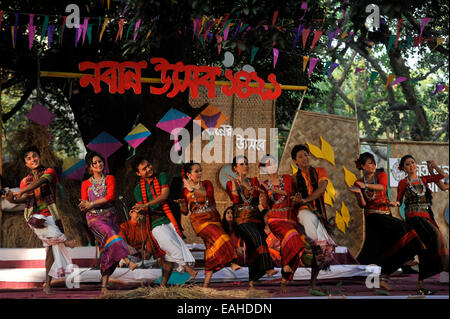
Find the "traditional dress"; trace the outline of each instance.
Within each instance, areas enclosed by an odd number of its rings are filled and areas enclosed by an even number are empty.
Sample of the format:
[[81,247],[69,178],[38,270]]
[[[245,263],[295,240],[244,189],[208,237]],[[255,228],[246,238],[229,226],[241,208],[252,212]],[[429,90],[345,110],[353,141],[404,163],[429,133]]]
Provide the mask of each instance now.
[[[401,265],[410,260],[414,259],[414,256],[418,254],[421,248],[421,243],[416,232],[404,221],[392,216],[389,209],[389,199],[386,191],[388,179],[385,172],[379,172],[374,175],[374,181],[366,181],[371,184],[382,184],[385,190],[379,191],[371,191],[366,188],[362,192],[366,205],[364,208],[365,222],[365,239],[363,247],[357,259],[362,264],[376,264],[381,266],[381,274],[389,275],[401,267]],[[365,183],[365,179],[359,179],[358,181]]]
[[405,207],[405,215],[406,221],[417,233],[421,240],[425,245],[427,249],[423,250],[419,253],[419,280],[425,279],[443,271],[448,271],[448,251],[445,246],[443,237],[436,222],[431,208],[432,204],[432,193],[426,184],[440,181],[445,177],[439,174],[418,177],[419,180],[410,182],[408,178],[403,179],[399,182],[398,187],[397,201],[401,203],[404,199]]
[[[277,194],[269,190],[268,192],[269,204],[270,209],[267,216],[268,225],[271,231],[281,242],[281,256],[282,266],[288,265],[292,268],[292,272],[286,274],[282,269],[282,275],[284,279],[292,280],[295,272],[299,265],[300,261],[300,257],[305,247],[302,237],[303,231],[298,225],[296,217],[292,208],[290,199],[292,192],[292,179],[290,175],[283,175],[280,179],[279,185],[273,185],[274,188],[278,190],[284,190],[286,195]],[[265,181],[266,189],[268,189],[272,186],[270,181]]]
[[145,257],[149,257],[153,255],[155,259],[163,257],[165,253],[159,246],[151,232],[148,216],[146,216],[147,219],[140,222],[135,222],[132,220],[130,220],[121,224],[119,234],[127,243],[129,246],[133,247],[136,251],[136,253],[132,255],[144,258],[142,254],[142,250],[147,253]]
[[116,181],[113,175],[103,176],[99,182],[92,177],[82,182],[81,190],[81,198],[90,202],[104,198],[108,201],[100,205],[96,205],[86,213],[86,218],[88,227],[100,243],[100,271],[102,276],[112,274],[118,265],[121,259],[126,257],[130,254],[134,253],[119,234],[119,219],[114,205]]
[[53,253],[54,261],[49,272],[49,276],[56,278],[60,278],[73,271],[72,260],[64,243],[67,239],[56,224],[60,217],[55,201],[56,197],[56,188],[58,181],[56,171],[52,168],[39,167],[37,173],[31,173],[23,179],[20,184],[20,189],[24,188],[34,181],[44,178],[47,182],[35,189],[24,194],[27,200],[25,205],[24,216],[26,221],[29,226],[43,243],[46,251],[51,247]]
[[269,251],[269,252],[276,267],[282,267],[281,245],[281,242],[271,231],[267,236],[266,241]]
[[264,223],[260,212],[258,208],[259,198],[259,192],[257,189],[259,182],[256,177],[248,180],[252,188],[249,192],[245,187],[236,184],[238,195],[232,194],[232,182],[228,181],[226,185],[227,192],[232,202],[235,204],[233,214],[238,236],[242,238],[245,243],[248,258],[246,260],[249,267],[249,280],[253,281],[257,280],[265,274],[267,270],[273,269],[273,263],[265,240],[267,235],[264,232]]
[[205,270],[214,272],[219,270],[233,262],[237,262],[237,256],[229,235],[223,230],[220,220],[220,216],[215,206],[214,193],[213,185],[210,181],[206,180],[202,182],[202,186],[206,192],[206,196],[200,196],[190,192],[185,187],[182,191],[183,197],[187,205],[188,209],[191,213],[189,217],[193,228],[196,234],[202,238],[206,246],[205,259]]
[[[196,263],[193,256],[182,239],[183,235],[179,226],[175,219],[171,210],[166,201],[162,203],[150,206],[147,211],[151,225],[152,234],[163,251],[165,251],[165,260],[174,263],[174,270],[183,274],[185,265],[192,266]],[[160,173],[158,177],[154,176],[148,184],[143,177],[140,182],[136,187],[134,191],[135,201],[141,204],[147,203],[160,196],[163,189],[169,186],[169,179],[167,173]]]
[[[329,235],[327,230],[330,226],[327,219],[323,196],[312,202],[306,204],[294,206],[297,213],[298,222],[304,227],[306,238],[314,254],[316,263],[319,269],[324,269],[328,268],[332,261],[336,245],[333,240]],[[308,171],[304,172],[299,169],[297,173],[293,177],[293,193],[299,192],[302,196],[302,198],[306,198],[314,192],[318,187],[320,181],[328,181],[328,176],[325,168],[319,168],[310,167]]]

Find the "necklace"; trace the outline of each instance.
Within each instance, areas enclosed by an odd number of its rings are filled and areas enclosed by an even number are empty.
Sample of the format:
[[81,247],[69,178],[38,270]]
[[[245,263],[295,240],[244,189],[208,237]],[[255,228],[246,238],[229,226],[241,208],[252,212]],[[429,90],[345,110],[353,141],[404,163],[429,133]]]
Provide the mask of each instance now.
[[[375,199],[376,195],[376,191],[371,191],[366,187],[364,190],[364,192],[366,196],[367,199],[370,200],[370,201]],[[372,177],[372,184],[377,184],[377,182],[374,174]],[[364,175],[363,178],[365,184],[369,184],[368,181]]]
[[407,179],[407,183],[412,192],[419,197],[421,197],[425,195],[426,187],[423,182],[421,178],[420,177],[417,179],[422,187],[422,191],[420,192],[419,193],[418,186],[419,185],[413,185],[411,180],[408,175]]
[[[284,201],[284,200],[286,197],[287,196],[283,195],[277,200],[275,200],[275,192],[271,191],[273,192],[270,192],[270,197],[275,206],[276,205],[277,205]],[[279,177],[279,183],[280,181],[279,188],[280,190],[284,190],[284,184],[281,177]],[[275,186],[269,179],[268,182],[269,189],[271,189],[275,188]]]
[[102,176],[99,180],[95,179],[94,179],[93,175],[91,178],[92,188],[94,193],[97,198],[103,196],[106,190],[105,187],[105,181],[106,179],[104,175],[102,175]]
[[[194,201],[197,206],[198,208],[199,206],[199,211],[203,211],[207,209],[209,206],[209,200],[207,196],[205,196],[205,203],[206,204],[202,205],[198,202],[198,197],[196,196],[194,191],[192,191],[192,198],[194,198]],[[198,188],[200,191],[201,187],[200,182],[199,184],[198,182],[199,188]]]
[[[246,204],[250,204],[251,202],[254,198],[252,192],[253,194],[253,187],[251,183],[249,181],[250,188],[249,193],[249,197],[247,198],[245,198],[244,192],[244,188],[239,181],[239,194],[241,198]],[[248,178],[245,179],[248,180]]]

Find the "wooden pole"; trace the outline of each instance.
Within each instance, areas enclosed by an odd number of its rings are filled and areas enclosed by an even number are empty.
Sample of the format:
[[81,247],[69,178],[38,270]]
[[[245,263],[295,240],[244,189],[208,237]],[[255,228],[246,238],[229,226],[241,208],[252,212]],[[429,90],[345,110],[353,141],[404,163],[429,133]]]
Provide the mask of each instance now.
[[[2,143],[3,135],[2,114],[2,98],[1,100],[2,94],[3,75],[3,71],[0,67],[0,189],[4,188],[3,187],[2,182],[2,173],[3,175],[2,166],[3,165],[2,158]],[[2,209],[0,204],[0,247],[2,247]]]

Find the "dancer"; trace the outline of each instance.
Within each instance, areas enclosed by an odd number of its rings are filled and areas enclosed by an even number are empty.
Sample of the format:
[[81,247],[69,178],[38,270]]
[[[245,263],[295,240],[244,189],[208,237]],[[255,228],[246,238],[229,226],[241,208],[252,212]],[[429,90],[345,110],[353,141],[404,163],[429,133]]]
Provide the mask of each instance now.
[[91,177],[83,182],[81,186],[81,199],[78,205],[81,211],[86,213],[86,219],[90,230],[101,244],[100,251],[100,270],[102,278],[101,294],[106,294],[108,291],[108,284],[109,278],[119,264],[122,258],[132,271],[137,267],[137,264],[131,261],[127,257],[130,253],[128,246],[119,233],[119,218],[114,206],[116,181],[113,175],[104,176],[104,159],[97,152],[88,152],[85,157],[86,166]]
[[53,294],[50,284],[52,278],[60,278],[73,271],[71,258],[65,246],[72,248],[76,246],[76,240],[68,240],[62,231],[62,224],[60,218],[60,214],[56,205],[56,189],[58,181],[56,171],[52,168],[46,168],[41,165],[41,157],[39,149],[35,146],[28,146],[23,149],[22,154],[22,159],[26,166],[29,170],[29,174],[21,180],[19,192],[13,193],[9,191],[4,195],[8,201],[14,204],[24,203],[26,207],[24,211],[24,216],[28,226],[29,226],[43,243],[46,253],[45,265],[46,271],[46,279],[43,291],[47,294]]
[[271,277],[278,272],[274,267],[266,242],[266,236],[264,232],[264,222],[258,207],[260,196],[264,196],[265,191],[261,189],[258,179],[255,177],[250,179],[247,177],[248,171],[248,159],[243,155],[234,157],[232,164],[232,170],[237,173],[237,178],[226,175],[229,180],[226,185],[226,189],[231,201],[235,204],[234,215],[234,219],[238,235],[244,240],[248,256],[247,263],[249,267],[249,288],[254,289],[254,282],[266,274]]
[[397,270],[406,262],[413,259],[424,247],[417,234],[406,222],[392,216],[389,209],[389,200],[387,192],[387,174],[383,171],[378,171],[376,167],[376,162],[374,156],[368,152],[364,152],[355,162],[357,168],[363,171],[363,177],[357,180],[349,190],[354,193],[360,207],[364,208],[365,222],[365,239],[363,247],[357,259],[362,264],[376,264],[381,266],[380,286],[387,290],[391,290],[387,282],[389,275]]
[[279,176],[277,160],[271,156],[266,156],[260,163],[261,174],[268,174],[268,179],[264,181],[262,185],[265,189],[269,199],[264,206],[268,206],[269,210],[267,214],[268,225],[271,231],[278,239],[281,243],[281,253],[282,269],[281,292],[285,293],[287,290],[287,283],[293,280],[294,274],[300,263],[300,256],[305,246],[301,236],[303,232],[298,225],[297,220],[291,205],[292,183],[292,177],[288,175]]
[[315,168],[310,165],[310,154],[309,149],[304,145],[300,144],[293,147],[291,153],[291,157],[298,168],[297,172],[293,177],[293,193],[295,194],[292,201],[299,222],[304,228],[306,237],[313,252],[312,264],[311,289],[316,290],[316,280],[320,270],[329,268],[332,261],[336,245],[327,232],[330,226],[327,220],[323,197],[328,183],[328,176],[326,170],[320,167]]
[[138,211],[146,211],[149,217],[151,227],[151,231],[158,244],[165,253],[165,261],[167,261],[162,268],[163,274],[163,278],[169,278],[173,270],[182,273],[185,271],[191,276],[191,280],[197,276],[197,272],[192,268],[195,263],[195,259],[182,239],[183,235],[179,226],[175,219],[167,202],[170,194],[168,175],[163,172],[156,176],[153,171],[153,165],[142,156],[139,156],[134,159],[132,165],[136,175],[140,177],[140,181],[133,191],[137,204],[132,208]]
[[221,222],[223,230],[229,235],[234,248],[238,257],[238,265],[245,266],[246,260],[247,260],[246,253],[245,244],[243,240],[238,235],[236,229],[236,225],[234,221],[233,211],[235,207],[231,206],[226,208],[223,214]]
[[214,191],[212,183],[208,180],[201,181],[202,171],[200,164],[194,162],[190,162],[183,165],[184,174],[182,194],[183,198],[176,201],[180,206],[182,212],[186,215],[190,212],[190,220],[195,233],[202,238],[206,246],[205,259],[205,278],[203,287],[207,288],[212,277],[213,273],[229,265],[235,271],[242,268],[237,263],[237,256],[229,235],[225,233],[220,222],[220,216],[215,206]]
[[[432,193],[426,184],[440,181],[446,176],[445,172],[436,165],[435,161],[429,161],[430,175],[420,176],[417,173],[417,163],[412,155],[406,155],[401,158],[399,168],[409,175],[400,181],[398,185],[397,201],[392,203],[399,208],[404,200],[405,206],[405,214],[406,222],[412,226],[427,249],[419,252],[419,273],[417,287],[419,294],[428,295],[434,292],[424,287],[424,279],[428,278],[443,271],[448,271],[448,251],[445,247],[443,237],[435,220],[432,210]],[[436,170],[438,174],[433,174],[433,170]]]

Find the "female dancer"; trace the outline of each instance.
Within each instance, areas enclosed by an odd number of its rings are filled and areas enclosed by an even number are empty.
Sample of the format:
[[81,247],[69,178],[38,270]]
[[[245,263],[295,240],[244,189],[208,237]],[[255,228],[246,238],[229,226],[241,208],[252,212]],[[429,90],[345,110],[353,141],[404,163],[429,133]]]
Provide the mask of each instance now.
[[282,272],[281,289],[282,293],[287,291],[287,283],[293,279],[294,274],[300,263],[300,255],[305,246],[301,236],[302,233],[291,205],[292,183],[292,177],[288,175],[279,176],[277,162],[272,156],[267,156],[262,161],[260,165],[263,173],[268,174],[268,180],[264,181],[262,185],[266,190],[269,200],[265,203],[269,208],[267,215],[268,225],[271,231],[281,242],[281,250]]
[[401,220],[392,216],[389,209],[389,199],[387,193],[387,174],[383,171],[377,171],[375,158],[370,152],[364,152],[355,162],[357,168],[363,171],[363,177],[355,182],[349,190],[355,194],[360,207],[364,208],[366,234],[363,247],[357,259],[362,264],[376,264],[381,266],[380,286],[387,290],[391,290],[387,282],[388,276],[399,268],[406,262],[413,259],[421,250],[422,246],[417,234],[408,224]]
[[237,270],[241,268],[237,263],[237,256],[228,234],[226,234],[221,225],[220,216],[215,207],[214,192],[212,183],[208,180],[201,181],[202,171],[200,164],[191,162],[183,165],[185,175],[183,180],[184,186],[182,192],[183,198],[177,201],[180,205],[181,211],[186,215],[190,212],[190,220],[196,234],[202,238],[206,247],[204,288],[208,287],[213,273],[228,265],[230,265],[233,270]]
[[226,208],[223,214],[221,222],[224,230],[230,237],[232,244],[236,251],[238,258],[237,264],[244,267],[246,260],[246,255],[245,244],[243,240],[238,235],[236,229],[236,225],[234,221],[233,211],[234,211],[233,206],[229,206],[231,207]]
[[260,195],[264,196],[265,191],[261,189],[258,179],[255,177],[251,179],[247,178],[248,170],[248,159],[244,156],[237,156],[233,158],[232,170],[238,174],[236,179],[228,175],[227,176],[229,180],[226,185],[227,192],[232,202],[235,204],[234,217],[238,234],[244,241],[247,249],[249,270],[249,288],[253,289],[255,280],[257,280],[265,274],[272,276],[278,272],[274,267],[265,239],[264,227],[264,223],[258,208],[259,200]]
[[[405,215],[406,221],[417,233],[427,249],[419,253],[419,275],[417,287],[420,294],[433,294],[431,290],[424,288],[423,280],[443,271],[448,271],[448,251],[445,247],[442,235],[437,224],[434,219],[433,213],[431,208],[432,204],[432,193],[427,185],[428,183],[437,182],[446,177],[446,174],[438,167],[434,161],[429,161],[428,164],[430,175],[424,176],[418,176],[417,171],[417,163],[412,155],[406,155],[401,158],[399,168],[408,174],[407,178],[402,179],[398,185],[397,201],[393,204],[400,207],[403,200],[405,204]],[[433,174],[433,170],[436,170],[438,174]]]
[[108,292],[107,286],[109,278],[117,267],[122,258],[130,269],[134,270],[138,265],[131,261],[127,257],[131,252],[123,239],[118,235],[119,229],[119,220],[114,206],[115,194],[115,179],[113,175],[109,175],[105,176],[103,172],[104,168],[104,160],[97,152],[89,152],[85,158],[89,173],[93,176],[83,182],[81,188],[81,199],[79,207],[82,212],[86,212],[86,217],[89,228],[101,244],[100,253],[100,270],[102,277],[102,295]]
[[27,224],[42,241],[45,248],[46,254],[45,266],[46,268],[46,280],[43,291],[47,294],[52,294],[50,285],[52,277],[57,278],[64,277],[66,273],[71,273],[71,269],[72,261],[66,247],[74,248],[76,244],[75,240],[68,240],[61,230],[62,226],[58,210],[56,204],[56,188],[58,181],[56,171],[52,168],[46,168],[41,165],[40,150],[35,146],[30,146],[23,149],[21,158],[30,172],[20,183],[20,191],[15,193],[8,191],[5,196],[8,201],[16,204],[25,203],[26,207],[24,213]]

